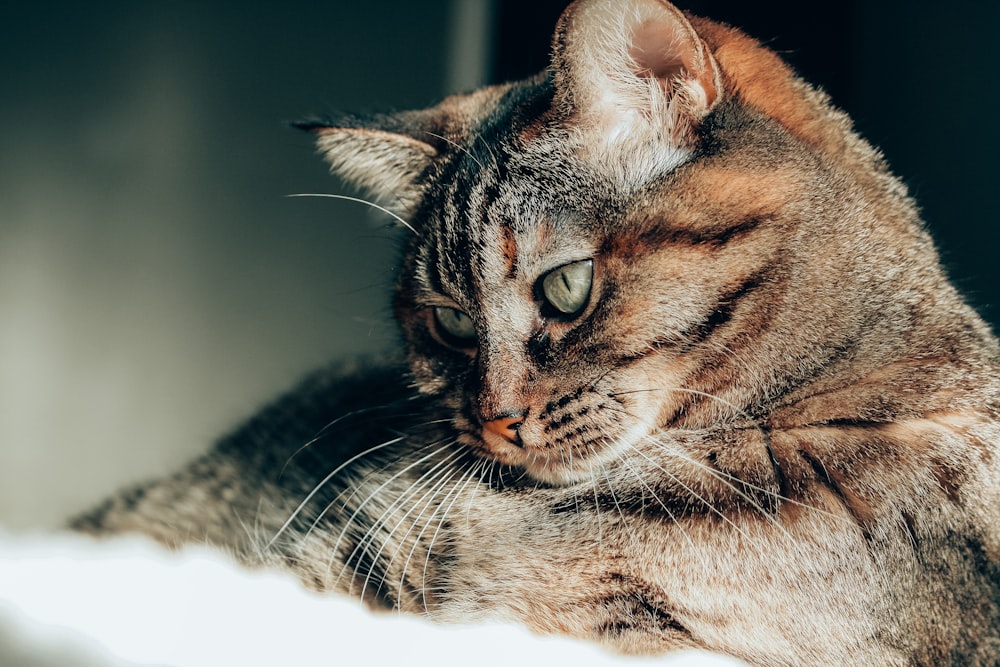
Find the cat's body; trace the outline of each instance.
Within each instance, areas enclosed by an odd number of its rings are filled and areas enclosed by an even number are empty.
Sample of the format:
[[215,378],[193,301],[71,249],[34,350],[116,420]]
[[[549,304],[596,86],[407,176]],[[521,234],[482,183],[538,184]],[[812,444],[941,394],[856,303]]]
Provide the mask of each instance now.
[[849,121],[768,52],[737,31],[683,14],[658,0],[576,2],[559,22],[550,74],[452,99],[430,110],[309,125],[336,170],[382,197],[411,229],[396,294],[396,312],[407,339],[409,364],[320,373],[177,476],[123,495],[77,523],[92,532],[142,530],[169,544],[208,540],[250,561],[288,568],[310,585],[446,620],[511,618],[538,630],[594,638],[629,652],[657,652],[685,646],[706,647],[761,664],[999,664],[1000,654],[1000,354],[991,332],[948,283],[912,203],[873,149],[851,132]]

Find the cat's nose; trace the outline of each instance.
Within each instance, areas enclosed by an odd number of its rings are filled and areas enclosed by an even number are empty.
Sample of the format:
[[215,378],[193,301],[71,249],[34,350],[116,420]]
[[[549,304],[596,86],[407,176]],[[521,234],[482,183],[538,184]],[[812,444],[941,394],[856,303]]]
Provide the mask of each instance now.
[[526,413],[514,414],[507,413],[507,415],[487,421],[483,421],[483,427],[493,433],[505,439],[513,444],[520,446],[521,442],[517,429],[524,421]]

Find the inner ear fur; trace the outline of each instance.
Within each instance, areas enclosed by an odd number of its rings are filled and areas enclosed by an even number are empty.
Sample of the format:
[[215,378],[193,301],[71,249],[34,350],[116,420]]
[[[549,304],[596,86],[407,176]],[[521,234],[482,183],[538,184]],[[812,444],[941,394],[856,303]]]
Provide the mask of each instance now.
[[720,100],[723,93],[720,71],[709,49],[685,15],[670,3],[659,0],[624,0],[618,3],[595,0],[577,0],[561,16],[553,42],[553,62],[558,106],[577,128],[589,137],[588,144],[603,146],[602,153],[614,152],[617,145],[634,157],[634,148],[654,143],[665,149],[683,150],[690,146],[693,131]]
[[553,44],[553,62],[558,108],[564,122],[582,135],[581,152],[601,169],[613,168],[635,181],[682,162],[687,150],[692,148],[700,122],[725,98],[734,98],[774,119],[799,139],[831,155],[868,164],[878,161],[878,156],[855,137],[849,117],[831,106],[826,94],[801,80],[777,55],[735,28],[685,14],[664,0],[577,0],[561,16]]
[[425,191],[428,174],[443,155],[454,150],[470,151],[466,145],[470,131],[495,105],[497,101],[512,85],[485,87],[470,93],[447,97],[435,106],[424,109],[366,116],[348,116],[300,122],[295,126],[314,134],[319,150],[331,167],[331,171],[362,191],[378,199],[379,203],[398,215],[406,216],[416,207]]
[[332,128],[317,130],[316,146],[330,165],[331,171],[352,185],[362,190],[396,213],[408,212],[417,202],[422,191],[421,180],[437,154],[437,150],[431,145],[408,136],[374,129]]
[[[332,172],[397,214],[404,214],[410,211],[421,195],[423,177],[439,153],[438,148],[432,143],[433,135],[426,132],[418,119],[407,119],[405,114],[374,116],[369,118],[347,117],[298,123],[297,127],[309,131],[315,136],[317,148],[329,164]],[[428,140],[422,140],[419,136],[425,134]]]

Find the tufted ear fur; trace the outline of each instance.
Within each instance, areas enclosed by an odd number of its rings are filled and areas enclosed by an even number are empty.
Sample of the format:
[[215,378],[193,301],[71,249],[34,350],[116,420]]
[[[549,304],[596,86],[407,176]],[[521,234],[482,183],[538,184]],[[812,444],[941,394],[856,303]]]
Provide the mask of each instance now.
[[619,2],[602,2],[598,0],[577,0],[561,16],[553,43],[553,64],[558,108],[576,130],[583,133],[583,151],[592,162],[620,169],[628,180],[641,179],[672,168],[682,161],[693,141],[693,131],[722,97],[721,72],[709,49],[682,12],[664,0],[623,0]]
[[406,215],[418,201],[422,191],[421,179],[438,153],[436,146],[415,136],[425,135],[430,138],[420,123],[407,117],[410,113],[364,119],[352,117],[331,120],[302,122],[295,125],[316,135],[317,147],[329,164],[332,172],[375,199],[382,205],[398,215]]

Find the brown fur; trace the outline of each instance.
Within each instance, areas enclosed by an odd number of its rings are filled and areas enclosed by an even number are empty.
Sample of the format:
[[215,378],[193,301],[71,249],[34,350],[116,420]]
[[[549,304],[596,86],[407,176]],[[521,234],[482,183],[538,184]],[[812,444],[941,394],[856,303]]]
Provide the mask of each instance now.
[[[946,280],[914,205],[875,149],[853,133],[849,119],[766,49],[735,29],[686,15],[660,0],[580,0],[569,8],[555,31],[552,71],[533,79],[452,98],[426,111],[311,125],[336,172],[385,200],[410,228],[393,303],[409,352],[407,374],[395,368],[322,373],[176,477],[116,499],[78,524],[92,531],[142,530],[169,544],[205,539],[234,550],[245,560],[288,568],[310,585],[446,621],[501,617],[539,630],[595,639],[626,653],[654,653],[695,645],[764,665],[1000,665],[1000,352],[995,337]],[[546,276],[590,260],[594,274],[578,312],[560,312],[545,289]],[[437,308],[459,310],[475,325],[475,338],[455,339],[437,319]],[[510,430],[483,426],[502,416]]]

